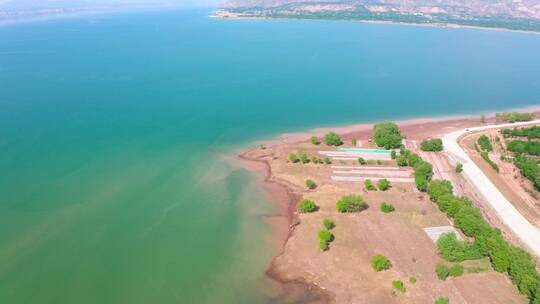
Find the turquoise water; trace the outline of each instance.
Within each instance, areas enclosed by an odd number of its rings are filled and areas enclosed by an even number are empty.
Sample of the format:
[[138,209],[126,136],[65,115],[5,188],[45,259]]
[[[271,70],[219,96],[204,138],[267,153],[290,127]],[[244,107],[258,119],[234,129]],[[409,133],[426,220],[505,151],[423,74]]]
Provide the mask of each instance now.
[[268,303],[264,271],[276,249],[265,241],[272,231],[259,217],[274,212],[253,175],[232,165],[227,156],[255,140],[274,137],[281,132],[350,123],[422,116],[475,113],[540,104],[540,36],[505,32],[315,21],[221,20],[207,18],[208,11],[189,10],[162,12],[114,14],[4,26],[0,27],[0,259],[0,303]]
[[368,153],[378,153],[387,154],[391,154],[392,150],[388,150],[372,149],[353,148],[352,148],[339,148],[339,150],[349,152]]

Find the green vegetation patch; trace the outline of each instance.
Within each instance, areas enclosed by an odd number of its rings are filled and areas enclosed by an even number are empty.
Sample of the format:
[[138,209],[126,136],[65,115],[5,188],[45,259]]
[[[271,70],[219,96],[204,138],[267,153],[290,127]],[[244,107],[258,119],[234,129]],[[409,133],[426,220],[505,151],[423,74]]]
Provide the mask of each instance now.
[[376,191],[377,189],[373,183],[370,179],[366,179],[365,181],[364,179],[364,188],[368,191]]
[[483,159],[489,164],[491,168],[497,172],[499,172],[499,168],[497,164],[490,159],[488,152],[484,151],[483,150],[480,154]]
[[395,123],[391,122],[384,123],[379,123],[374,125],[373,132],[373,139],[377,146],[382,147],[386,149],[390,149],[399,148],[401,144],[403,136],[402,137],[399,127]]
[[311,179],[307,179],[305,183],[307,188],[312,190],[316,188],[317,186],[317,184]]
[[333,132],[329,132],[324,136],[324,140],[326,144],[326,145],[333,146],[339,146],[343,144],[343,143],[340,136],[337,133]]
[[421,146],[421,150],[424,151],[439,152],[443,150],[443,143],[441,139],[437,138],[433,139],[431,139],[422,141]]
[[530,139],[536,139],[540,138],[540,126],[532,126],[534,127],[526,128],[518,128],[510,129],[506,128],[501,131],[502,135],[506,138],[513,137],[526,137]]
[[440,297],[435,300],[434,304],[449,304],[449,299],[446,297]]
[[478,138],[477,143],[480,147],[482,150],[490,152],[493,151],[493,147],[490,140],[488,136],[484,135],[482,135]]
[[318,206],[316,205],[314,201],[308,199],[304,199],[297,204],[297,210],[302,213],[309,213],[314,212],[318,210]]
[[385,202],[383,202],[380,206],[381,211],[385,213],[390,213],[394,211],[395,211],[395,207],[391,204],[389,204]]
[[385,191],[391,188],[391,185],[389,180],[385,179],[380,179],[378,182],[377,186],[379,190],[384,191]]
[[455,233],[450,232],[445,234],[441,235],[437,241],[437,245],[438,251],[442,258],[448,261],[455,262],[459,262],[467,260],[475,260],[484,257],[476,245],[457,239]]
[[523,153],[536,156],[540,155],[540,142],[534,141],[533,141],[512,140],[512,141],[507,142],[507,149],[512,152],[521,154]]
[[405,289],[403,281],[399,280],[395,280],[393,281],[392,282],[392,286],[396,289],[400,291],[401,293],[405,293],[406,291],[406,287]]
[[351,194],[343,197],[339,200],[337,201],[336,206],[337,211],[344,213],[359,212],[367,208],[367,204],[366,203],[362,197],[358,195]]
[[380,254],[373,256],[371,261],[371,265],[374,270],[378,272],[381,271],[389,269],[392,266],[390,261],[388,258],[381,254]]
[[534,119],[534,115],[533,113],[529,113],[509,112],[504,112],[502,113],[496,113],[496,121],[499,122],[511,122],[509,123],[524,121],[530,121]]
[[323,220],[323,226],[328,230],[330,230],[334,228],[335,227],[335,223],[330,219],[327,218]]

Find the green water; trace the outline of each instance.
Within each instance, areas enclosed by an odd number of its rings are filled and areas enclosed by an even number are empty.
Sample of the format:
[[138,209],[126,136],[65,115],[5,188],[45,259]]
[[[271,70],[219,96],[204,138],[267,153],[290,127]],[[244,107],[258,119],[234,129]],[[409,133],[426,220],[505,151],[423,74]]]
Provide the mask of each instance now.
[[0,30],[0,303],[262,303],[270,301],[262,290],[268,284],[263,273],[276,249],[265,241],[272,229],[259,218],[274,211],[253,175],[231,164],[228,157],[255,140],[273,137],[284,131],[304,130],[312,127],[419,116],[473,113],[540,104],[540,36],[501,32],[317,21],[220,20],[207,18],[207,10],[113,14],[3,26]]

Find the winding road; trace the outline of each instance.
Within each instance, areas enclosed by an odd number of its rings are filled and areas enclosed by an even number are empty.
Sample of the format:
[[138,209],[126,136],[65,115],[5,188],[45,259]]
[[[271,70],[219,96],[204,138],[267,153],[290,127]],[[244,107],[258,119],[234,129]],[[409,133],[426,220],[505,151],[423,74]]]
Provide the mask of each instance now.
[[536,256],[540,257],[540,230],[528,221],[503,195],[482,171],[471,159],[461,147],[458,143],[458,139],[465,134],[492,129],[507,127],[515,127],[536,124],[540,124],[540,120],[534,120],[534,121],[493,125],[470,128],[448,133],[442,137],[444,149],[448,154],[450,158],[463,164],[463,173],[485,198],[490,205],[496,212],[499,217],[521,240]]

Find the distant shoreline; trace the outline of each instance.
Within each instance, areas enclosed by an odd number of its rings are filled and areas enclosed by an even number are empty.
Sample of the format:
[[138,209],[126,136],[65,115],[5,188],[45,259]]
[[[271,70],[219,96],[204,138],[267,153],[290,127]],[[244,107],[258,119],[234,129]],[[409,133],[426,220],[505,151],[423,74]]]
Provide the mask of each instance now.
[[251,20],[255,19],[266,20],[300,20],[323,21],[330,21],[353,22],[358,23],[379,24],[402,25],[408,26],[427,27],[447,28],[454,29],[469,29],[486,30],[504,32],[508,32],[529,34],[540,35],[540,31],[524,30],[517,30],[500,27],[487,27],[479,26],[463,25],[452,23],[429,23],[407,22],[401,22],[386,20],[349,19],[335,19],[313,18],[306,17],[306,18],[283,17],[261,16],[245,16],[221,15],[215,11],[209,15],[210,18],[214,18],[236,20]]

